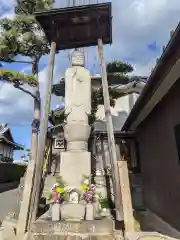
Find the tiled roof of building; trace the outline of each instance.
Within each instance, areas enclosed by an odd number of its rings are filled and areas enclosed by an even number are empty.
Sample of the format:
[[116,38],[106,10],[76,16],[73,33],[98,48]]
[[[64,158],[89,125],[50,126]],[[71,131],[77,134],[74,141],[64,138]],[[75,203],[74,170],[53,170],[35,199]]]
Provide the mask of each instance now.
[[4,135],[4,133],[8,131],[9,129],[7,125],[8,124],[0,124],[0,137]]
[[[10,144],[14,146],[16,150],[23,150],[24,148],[22,145],[15,143],[11,133],[10,127],[9,129],[8,124],[0,124],[0,141],[4,141],[8,144]],[[9,140],[5,134],[8,132],[9,132],[10,137]]]

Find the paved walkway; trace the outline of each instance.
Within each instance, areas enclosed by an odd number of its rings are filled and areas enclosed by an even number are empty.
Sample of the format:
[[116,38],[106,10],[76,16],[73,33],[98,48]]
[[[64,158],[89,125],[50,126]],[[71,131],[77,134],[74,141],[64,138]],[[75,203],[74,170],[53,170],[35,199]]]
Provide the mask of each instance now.
[[13,212],[14,205],[16,204],[17,194],[17,189],[15,189],[1,193],[0,194],[0,221],[2,221],[6,216],[9,212]]

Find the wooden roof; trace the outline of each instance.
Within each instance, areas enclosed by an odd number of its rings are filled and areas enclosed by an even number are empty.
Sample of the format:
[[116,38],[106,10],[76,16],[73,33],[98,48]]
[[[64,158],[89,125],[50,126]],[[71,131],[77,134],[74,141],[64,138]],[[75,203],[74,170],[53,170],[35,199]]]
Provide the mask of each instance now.
[[5,142],[5,143],[13,146],[14,148],[14,149],[18,150],[22,150],[24,149],[23,146],[19,145],[20,144],[15,143],[11,133],[10,129],[7,124],[0,124],[0,142]]
[[56,9],[40,12],[35,13],[36,20],[37,20],[43,29],[46,35],[49,42],[55,41],[57,44],[57,50],[62,50],[74,48],[78,48],[92,46],[97,45],[97,39],[102,38],[104,44],[112,44],[112,26],[111,7],[111,3],[103,3],[101,4],[95,4],[64,8]]

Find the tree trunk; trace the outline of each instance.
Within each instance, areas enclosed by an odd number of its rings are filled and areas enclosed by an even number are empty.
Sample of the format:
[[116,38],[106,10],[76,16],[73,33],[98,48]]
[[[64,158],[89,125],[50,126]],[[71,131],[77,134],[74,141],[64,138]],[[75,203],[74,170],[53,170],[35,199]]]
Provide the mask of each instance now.
[[[33,181],[33,183],[31,187],[31,196],[29,208],[29,212],[28,223],[27,227],[29,230],[30,222],[29,222],[33,209],[33,203],[34,195],[35,193],[33,188],[35,171],[37,161],[36,160],[37,156],[38,142],[38,133],[40,122],[41,115],[40,98],[39,85],[39,81],[35,92],[36,99],[34,101],[34,124],[32,124],[32,128],[31,147],[31,154],[30,161],[34,161]],[[38,82],[38,64],[36,60],[34,63],[32,73],[33,71],[33,75],[36,75]],[[36,124],[37,122],[37,126]]]
[[38,133],[40,122],[41,112],[40,105],[40,94],[39,90],[38,73],[38,61],[37,59],[33,62],[32,71],[33,75],[36,76],[37,82],[38,83],[36,88],[35,90],[35,94],[36,98],[34,100],[34,119],[32,123],[32,133],[31,140],[30,157],[30,161],[35,161],[36,164],[36,160],[38,145]]
[[[29,225],[29,219],[30,211],[32,211],[31,206],[33,190],[34,178],[35,171],[36,165],[36,158],[38,146],[38,133],[40,122],[40,100],[39,85],[38,83],[35,91],[35,95],[36,97],[34,101],[34,119],[32,123],[32,129],[31,144],[30,155],[30,159],[26,173],[22,198],[19,215],[17,227],[17,233],[18,239],[21,238],[27,229]],[[37,76],[37,81],[38,79],[38,61],[33,62],[33,74]]]

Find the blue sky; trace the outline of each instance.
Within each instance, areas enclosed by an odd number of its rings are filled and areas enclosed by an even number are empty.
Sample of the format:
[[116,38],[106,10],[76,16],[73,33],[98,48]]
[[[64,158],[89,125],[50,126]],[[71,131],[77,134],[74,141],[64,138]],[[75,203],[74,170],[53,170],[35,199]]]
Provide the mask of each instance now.
[[[134,74],[139,75],[149,75],[151,70],[155,66],[156,58],[161,55],[163,46],[167,44],[170,38],[170,31],[176,27],[180,19],[180,1],[178,0],[122,0],[112,0],[113,8],[113,44],[110,46],[105,46],[105,55],[107,62],[117,59],[126,61],[133,65],[134,69],[135,69]],[[0,123],[7,123],[10,125],[15,141],[29,148],[30,144],[31,130],[31,124],[33,117],[33,101],[30,97],[9,85],[5,83],[0,83]],[[64,74],[66,68],[70,65],[69,58],[70,51],[61,51],[56,57],[54,76],[54,83],[58,82]],[[99,69],[97,53],[97,49],[94,47],[86,49],[86,59],[88,69],[94,74],[99,73]],[[44,91],[46,87],[46,76],[48,60],[48,56],[41,58],[39,77],[40,79],[41,94],[42,102],[44,95]],[[0,0],[0,17],[13,17],[13,6],[16,0]],[[4,64],[4,68],[12,69],[29,74],[31,71],[30,66],[25,64]],[[54,107],[58,104],[60,104],[60,99],[53,96],[52,101],[52,107]],[[59,7],[59,3],[66,4],[68,0],[56,0],[56,7]],[[15,152],[15,159],[20,158],[22,152]],[[90,0],[93,1],[97,2],[97,0]]]

